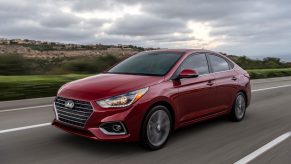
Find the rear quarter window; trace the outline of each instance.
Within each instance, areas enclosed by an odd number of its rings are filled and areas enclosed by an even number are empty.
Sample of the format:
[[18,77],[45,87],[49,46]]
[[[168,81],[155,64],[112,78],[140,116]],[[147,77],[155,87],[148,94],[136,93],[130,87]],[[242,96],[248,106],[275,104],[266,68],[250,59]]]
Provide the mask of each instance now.
[[214,72],[218,72],[230,70],[231,67],[229,63],[231,61],[225,61],[227,60],[219,56],[211,54],[207,55],[209,56],[209,58],[213,71]]

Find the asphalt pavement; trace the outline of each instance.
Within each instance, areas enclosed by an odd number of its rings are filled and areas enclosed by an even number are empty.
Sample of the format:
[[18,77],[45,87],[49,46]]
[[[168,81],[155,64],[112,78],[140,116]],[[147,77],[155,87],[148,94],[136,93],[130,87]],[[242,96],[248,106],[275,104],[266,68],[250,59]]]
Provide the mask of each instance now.
[[[91,163],[102,164],[120,163],[123,164],[160,163],[174,164],[197,163],[244,163],[240,161],[246,159],[253,163],[291,163],[291,137],[285,139],[275,145],[266,145],[282,135],[291,131],[291,77],[279,78],[252,80],[252,101],[245,118],[242,122],[236,123],[228,121],[226,117],[222,117],[200,123],[175,131],[170,138],[167,144],[163,149],[156,151],[148,151],[139,146],[137,143],[112,143],[100,142],[68,134],[45,123],[51,122],[54,117],[52,106],[53,97],[47,98],[34,99],[0,102],[0,163],[23,164],[68,164],[76,163],[81,164]],[[264,152],[260,151],[265,147],[269,148]]]

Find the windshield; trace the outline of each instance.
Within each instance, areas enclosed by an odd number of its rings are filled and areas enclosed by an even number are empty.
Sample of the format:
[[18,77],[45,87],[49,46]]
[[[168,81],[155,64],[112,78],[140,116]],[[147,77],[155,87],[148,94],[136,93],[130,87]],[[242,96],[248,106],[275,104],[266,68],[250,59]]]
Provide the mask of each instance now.
[[181,57],[182,53],[170,52],[142,52],[131,57],[118,64],[108,71],[108,73],[127,74],[147,75],[154,76],[162,76],[166,74],[178,60]]

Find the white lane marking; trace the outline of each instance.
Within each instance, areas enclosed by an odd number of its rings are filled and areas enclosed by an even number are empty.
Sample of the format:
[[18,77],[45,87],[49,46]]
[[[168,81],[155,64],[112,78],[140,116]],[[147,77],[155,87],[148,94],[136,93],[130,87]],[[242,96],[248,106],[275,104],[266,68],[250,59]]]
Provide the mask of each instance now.
[[274,147],[290,137],[291,137],[291,132],[288,132],[276,138],[270,142],[253,152],[245,157],[234,163],[235,164],[244,164],[248,163],[264,153]]
[[48,105],[35,106],[27,107],[16,108],[12,109],[0,110],[0,113],[5,112],[7,112],[16,111],[29,109],[42,108],[54,106],[52,104],[48,104]]
[[252,92],[255,92],[267,90],[280,88],[287,87],[291,87],[291,84],[287,84],[289,85],[275,86],[277,87],[264,88],[260,89],[252,90]]
[[24,130],[29,129],[36,128],[40,127],[47,126],[51,125],[51,123],[44,123],[42,124],[32,125],[28,126],[15,128],[3,130],[0,130],[0,134],[12,132]]

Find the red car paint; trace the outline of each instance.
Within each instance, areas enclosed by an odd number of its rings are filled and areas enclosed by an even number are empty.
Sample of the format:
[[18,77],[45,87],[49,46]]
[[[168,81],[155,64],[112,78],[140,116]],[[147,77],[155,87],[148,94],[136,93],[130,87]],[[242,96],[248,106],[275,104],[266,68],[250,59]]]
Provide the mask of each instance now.
[[[183,52],[182,56],[168,72],[163,76],[148,76],[120,74],[100,74],[72,82],[65,85],[60,89],[57,96],[69,99],[90,102],[93,108],[93,112],[82,128],[69,125],[62,122],[54,118],[53,125],[68,132],[93,139],[105,141],[138,141],[140,138],[141,127],[146,114],[151,107],[157,104],[161,104],[167,106],[171,111],[173,119],[173,129],[175,129],[197,122],[230,113],[233,102],[236,94],[241,90],[245,95],[249,106],[251,94],[249,74],[226,57],[215,52],[204,50],[186,50],[165,50],[171,52]],[[195,78],[187,78],[179,80],[173,78],[173,76],[183,61],[190,55],[196,53],[211,53],[229,61],[233,68],[229,70],[215,73],[211,73]],[[103,108],[98,105],[96,101],[140,89],[149,86],[149,90],[145,93],[143,97],[128,107],[114,108]],[[125,135],[107,135],[100,130],[100,125],[104,123],[117,121],[123,123],[127,131]],[[187,70],[184,75],[198,73],[195,71]]]

